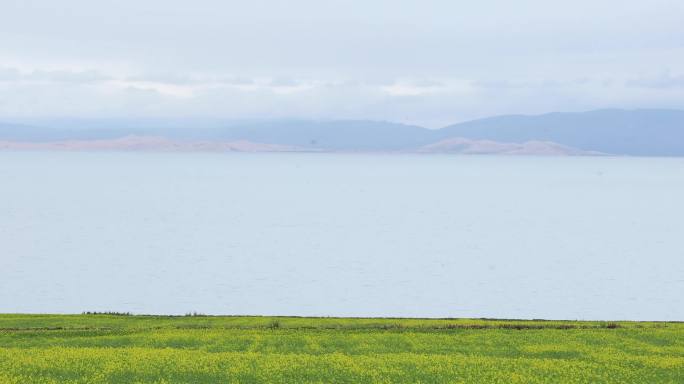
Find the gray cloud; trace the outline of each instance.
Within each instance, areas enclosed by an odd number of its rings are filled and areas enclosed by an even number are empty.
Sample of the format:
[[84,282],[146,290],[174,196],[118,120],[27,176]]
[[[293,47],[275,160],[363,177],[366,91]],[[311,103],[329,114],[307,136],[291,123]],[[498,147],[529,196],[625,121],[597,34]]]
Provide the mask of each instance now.
[[21,73],[15,68],[4,68],[0,67],[0,81],[15,81],[21,78]]
[[669,71],[655,76],[641,77],[629,80],[627,84],[632,87],[650,88],[657,89],[661,89],[684,88],[684,75],[672,75]]
[[43,81],[74,83],[89,83],[110,80],[111,77],[103,75],[94,70],[80,71],[58,70],[48,71],[38,70],[30,73],[24,76],[25,79]]
[[65,70],[35,70],[24,73],[17,68],[0,68],[0,81],[4,81],[8,82],[13,81],[15,82],[28,81],[53,82],[58,83],[90,83],[111,80],[111,77],[101,74],[94,70],[79,71]]
[[191,6],[181,0],[95,2],[84,0],[43,1],[39,0],[4,0],[0,17],[0,117],[29,114],[98,114],[223,115],[233,117],[288,114],[292,117],[333,117],[378,118],[436,125],[472,117],[513,112],[525,113],[606,107],[656,106],[684,108],[681,75],[666,73],[667,69],[684,67],[684,2],[677,0],[621,0],[553,2],[539,0],[460,2],[437,0],[414,2],[380,0],[371,2],[335,0],[327,1],[301,0],[290,2],[259,0],[238,3],[215,0],[196,0]]
[[284,76],[280,76],[278,77],[270,80],[270,85],[276,87],[295,87],[302,84],[301,82],[296,79],[290,77]]
[[146,74],[141,74],[130,76],[125,77],[125,81],[136,82],[150,82],[171,84],[180,85],[186,85],[200,83],[204,83],[205,81],[195,78],[186,74],[172,73],[150,73]]

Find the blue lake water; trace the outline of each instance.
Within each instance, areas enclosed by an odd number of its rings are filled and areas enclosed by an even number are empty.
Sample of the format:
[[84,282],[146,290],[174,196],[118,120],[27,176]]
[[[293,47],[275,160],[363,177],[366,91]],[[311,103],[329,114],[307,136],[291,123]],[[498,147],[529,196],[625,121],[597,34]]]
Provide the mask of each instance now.
[[281,315],[546,318],[577,319],[684,320],[684,159],[585,157],[492,157],[425,155],[77,153],[0,152],[0,312],[27,312],[74,313],[111,310],[144,313],[276,314]]

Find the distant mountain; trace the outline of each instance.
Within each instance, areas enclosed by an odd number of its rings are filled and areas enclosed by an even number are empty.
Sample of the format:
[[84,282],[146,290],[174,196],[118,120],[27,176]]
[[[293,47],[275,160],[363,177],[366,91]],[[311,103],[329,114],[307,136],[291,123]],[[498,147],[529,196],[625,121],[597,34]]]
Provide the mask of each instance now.
[[389,151],[410,149],[433,142],[433,132],[422,127],[386,122],[356,120],[332,121],[282,120],[282,121],[248,122],[236,123],[218,128],[192,131],[184,130],[178,130],[172,134],[177,138],[192,139],[233,141],[238,140],[246,140],[263,143],[274,143],[307,149],[357,151]]
[[158,137],[142,136],[128,136],[123,138],[111,139],[81,140],[72,140],[41,142],[0,141],[0,150],[47,150],[70,151],[93,151],[97,150],[114,151],[181,151],[188,152],[192,151],[213,152],[286,152],[299,151],[298,148],[274,144],[263,144],[246,141],[225,142],[211,141],[181,141]]
[[[260,148],[294,148],[306,151],[379,151],[469,153],[549,154],[602,154],[648,156],[684,156],[684,111],[672,110],[598,110],[584,113],[553,113],[533,116],[519,115],[500,116],[465,122],[434,130],[411,125],[379,121],[349,120],[316,121],[308,120],[254,120],[230,121],[215,119],[70,119],[25,121],[20,124],[0,123],[0,139],[8,149],[13,142],[79,142],[79,146],[87,145],[83,141],[115,141],[129,136],[166,139],[184,148],[194,145],[204,148],[225,146],[230,147],[237,142],[248,142]],[[119,142],[110,144],[118,148],[128,142]]]
[[114,128],[90,129],[90,124],[84,124],[84,126],[62,127],[58,125],[54,125],[50,122],[44,122],[43,125],[36,125],[4,123],[0,123],[0,141],[35,142],[48,142],[64,140],[94,140],[113,139],[128,136],[138,131],[142,132],[145,130],[140,130],[121,128]]
[[132,135],[143,136],[165,137],[176,140],[232,142],[242,140],[259,143],[264,143],[299,147],[305,149],[328,150],[376,151],[399,150],[413,148],[430,143],[433,139],[431,131],[421,127],[387,122],[355,120],[323,121],[296,120],[232,121],[200,120],[169,120],[147,119],[138,120],[118,119],[75,120],[41,121],[32,123],[41,124],[46,128],[38,128],[34,126],[0,125],[0,141],[27,141],[102,140],[119,138]]
[[512,115],[494,117],[466,122],[439,129],[437,135],[442,139],[456,137],[471,139],[521,143],[529,141],[547,141],[579,149],[621,155],[652,156],[684,156],[684,111],[674,110],[599,110],[583,113],[553,113],[535,116]]
[[[62,151],[135,151],[190,152],[311,152],[321,151],[316,149],[282,145],[257,143],[243,140],[233,141],[206,141],[176,140],[163,137],[141,136],[129,136],[121,138],[112,139],[64,140],[43,142],[21,141],[0,141],[0,150],[39,150]],[[600,155],[600,153],[583,151],[549,142],[532,141],[520,144],[458,138],[452,138],[408,150],[408,152],[429,153],[521,155],[549,155],[553,156],[594,155]]]
[[585,151],[551,142],[537,141],[530,141],[522,143],[516,143],[500,142],[488,140],[477,140],[461,138],[450,138],[418,148],[418,152],[425,153],[444,153],[467,154],[490,154],[513,155],[536,155],[559,156],[603,155],[599,152]]

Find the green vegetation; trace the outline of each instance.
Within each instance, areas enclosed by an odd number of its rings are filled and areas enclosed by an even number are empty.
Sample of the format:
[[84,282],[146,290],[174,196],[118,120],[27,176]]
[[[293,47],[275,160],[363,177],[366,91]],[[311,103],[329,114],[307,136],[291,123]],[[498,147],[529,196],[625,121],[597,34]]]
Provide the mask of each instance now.
[[125,314],[86,314],[82,315],[0,315],[0,383],[303,383],[447,383],[684,383],[684,323],[591,322],[445,319],[359,319],[268,317],[216,317],[197,314],[176,317],[136,316]]

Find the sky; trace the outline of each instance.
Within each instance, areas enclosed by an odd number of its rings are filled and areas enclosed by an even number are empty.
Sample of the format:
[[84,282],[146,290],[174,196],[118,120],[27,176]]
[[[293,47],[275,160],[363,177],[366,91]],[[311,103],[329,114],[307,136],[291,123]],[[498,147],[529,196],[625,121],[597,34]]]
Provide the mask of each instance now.
[[360,119],[387,120],[436,128],[464,120],[509,113],[536,114],[557,111],[580,111],[603,108],[684,108],[684,2],[680,0],[591,0],[559,1],[543,0],[417,1],[387,0],[310,1],[126,0],[0,0],[0,120],[66,117],[106,118],[113,117],[193,117],[237,119],[260,118]]

